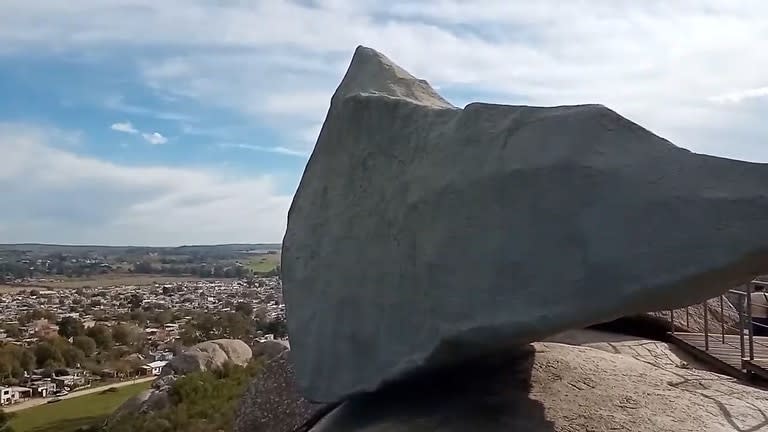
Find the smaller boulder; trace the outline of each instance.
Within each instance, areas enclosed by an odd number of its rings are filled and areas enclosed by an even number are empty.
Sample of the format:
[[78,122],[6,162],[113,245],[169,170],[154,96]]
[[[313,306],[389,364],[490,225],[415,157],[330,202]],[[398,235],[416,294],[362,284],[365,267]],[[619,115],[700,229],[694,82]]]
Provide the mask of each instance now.
[[176,375],[181,375],[221,368],[228,361],[240,366],[246,365],[252,359],[252,350],[245,342],[233,339],[220,339],[200,343],[193,346],[188,349],[181,354],[172,358],[161,371],[161,376]]
[[152,382],[152,389],[159,390],[167,390],[171,388],[175,382],[180,377],[175,375],[169,375],[158,378]]
[[266,361],[269,361],[275,358],[285,351],[290,349],[289,343],[287,341],[271,340],[260,342],[255,342],[253,346],[252,345],[253,358],[262,358]]

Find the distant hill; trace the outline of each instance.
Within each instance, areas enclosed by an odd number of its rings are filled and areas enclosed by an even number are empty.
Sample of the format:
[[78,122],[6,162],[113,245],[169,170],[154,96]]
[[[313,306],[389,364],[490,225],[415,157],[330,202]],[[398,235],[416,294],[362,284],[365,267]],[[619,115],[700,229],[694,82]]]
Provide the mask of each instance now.
[[227,255],[235,253],[261,253],[281,250],[281,243],[235,244],[207,245],[189,245],[174,247],[119,246],[87,245],[69,245],[26,243],[19,244],[0,244],[0,251],[7,251],[26,252],[34,254],[58,254],[56,253],[75,255],[93,254],[102,255],[142,255],[152,253],[167,255],[186,255],[190,254],[211,255]]

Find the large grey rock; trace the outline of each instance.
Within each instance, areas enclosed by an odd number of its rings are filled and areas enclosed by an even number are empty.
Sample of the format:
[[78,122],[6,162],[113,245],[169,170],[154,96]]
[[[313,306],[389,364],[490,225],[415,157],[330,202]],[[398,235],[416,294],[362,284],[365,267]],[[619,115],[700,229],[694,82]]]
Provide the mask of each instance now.
[[219,340],[206,341],[195,345],[189,348],[179,355],[172,358],[161,371],[161,375],[165,376],[173,374],[178,375],[184,375],[190,373],[218,369],[222,367],[225,363],[230,362],[242,366],[246,365],[252,357],[252,353],[251,349],[245,342],[234,339],[217,339]]
[[765,409],[768,404],[768,392],[739,383],[734,379],[710,372],[689,368],[664,344],[652,341],[631,341],[580,347],[549,343],[537,343],[535,357],[526,382],[520,379],[520,369],[514,369],[518,362],[498,362],[490,364],[468,362],[454,372],[391,390],[353,398],[315,425],[309,432],[463,432],[467,431],[504,432],[517,431],[538,432],[624,431],[643,432],[671,431],[682,432],[768,431]]
[[511,344],[523,344],[562,331],[626,316],[699,303],[768,270],[768,166],[696,154],[676,146],[601,105],[588,105],[545,108],[474,103],[462,109],[453,107],[429,87],[374,50],[359,47],[336,93],[290,209],[281,262],[290,338],[298,381],[308,399],[331,402],[355,393],[374,390],[386,382],[416,371],[493,352]]

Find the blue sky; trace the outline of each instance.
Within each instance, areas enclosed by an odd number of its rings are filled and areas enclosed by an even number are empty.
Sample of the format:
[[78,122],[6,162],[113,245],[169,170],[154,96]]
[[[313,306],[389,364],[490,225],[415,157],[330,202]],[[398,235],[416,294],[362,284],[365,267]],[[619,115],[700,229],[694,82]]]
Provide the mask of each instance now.
[[358,43],[378,49],[419,77],[427,79],[456,106],[476,100],[499,103],[545,105],[602,103],[683,147],[699,152],[760,162],[768,161],[768,129],[764,125],[768,93],[767,6],[763,1],[612,1],[424,0],[302,0],[209,1],[195,0],[82,0],[39,2],[4,0],[0,6],[0,186],[4,211],[0,213],[0,242],[41,242],[164,245],[235,242],[277,242],[282,238],[287,210],[321,125],[332,94]]

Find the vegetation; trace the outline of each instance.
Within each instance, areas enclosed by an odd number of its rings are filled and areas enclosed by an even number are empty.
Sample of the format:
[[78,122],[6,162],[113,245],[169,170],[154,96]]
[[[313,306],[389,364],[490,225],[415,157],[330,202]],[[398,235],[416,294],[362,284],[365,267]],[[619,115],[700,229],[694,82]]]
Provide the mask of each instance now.
[[12,418],[13,418],[13,414],[6,413],[4,410],[0,409],[0,432],[14,432],[13,427],[9,424]]
[[259,362],[255,361],[244,368],[227,363],[222,370],[190,374],[175,381],[170,394],[172,407],[146,415],[138,414],[120,421],[104,432],[211,432],[232,430],[234,413],[236,405],[246,388],[261,366]]
[[143,274],[177,276],[194,276],[204,278],[243,278],[255,274],[274,274],[279,264],[279,245],[243,245],[189,246],[173,248],[79,246],[36,245],[0,245],[0,283],[17,281],[32,278],[92,278],[104,275],[117,274]]
[[99,425],[119,406],[128,399],[149,388],[150,383],[145,382],[117,388],[113,391],[104,391],[61,401],[56,403],[43,405],[16,412],[10,422],[14,432],[70,432],[82,427]]

